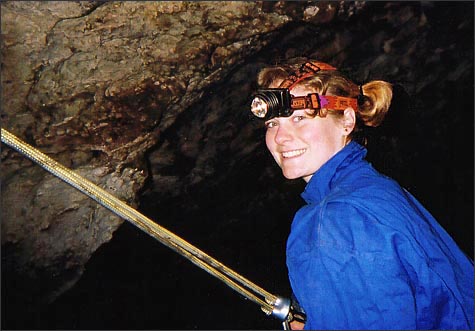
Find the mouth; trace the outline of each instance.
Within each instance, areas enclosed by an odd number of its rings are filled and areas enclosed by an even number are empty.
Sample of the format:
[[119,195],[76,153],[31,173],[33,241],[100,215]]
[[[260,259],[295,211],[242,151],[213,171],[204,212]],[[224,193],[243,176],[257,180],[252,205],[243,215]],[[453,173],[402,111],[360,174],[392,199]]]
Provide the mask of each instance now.
[[282,153],[283,158],[286,159],[290,158],[297,157],[305,153],[306,151],[306,149],[297,149],[299,150],[295,150],[283,152]]

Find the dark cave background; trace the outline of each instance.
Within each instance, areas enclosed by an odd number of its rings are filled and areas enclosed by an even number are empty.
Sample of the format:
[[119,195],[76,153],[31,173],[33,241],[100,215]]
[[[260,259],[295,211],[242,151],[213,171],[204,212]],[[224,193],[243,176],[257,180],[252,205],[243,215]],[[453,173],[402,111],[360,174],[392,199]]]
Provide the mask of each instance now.
[[[368,129],[368,160],[381,172],[395,179],[421,201],[473,260],[473,127],[474,123],[473,46],[473,2],[396,2],[389,6],[381,1],[368,4],[369,9],[345,20],[338,20],[318,25],[301,22],[289,23],[274,36],[272,42],[237,66],[221,81],[211,85],[197,102],[176,117],[175,122],[161,134],[161,139],[146,155],[148,169],[152,175],[141,192],[138,210],[272,293],[290,296],[285,263],[285,243],[293,215],[303,203],[299,195],[305,186],[303,182],[285,180],[265,147],[263,126],[247,114],[248,97],[255,85],[253,79],[260,68],[291,56],[308,56],[336,64],[358,82],[382,79],[395,83],[395,98],[390,112],[382,127]],[[84,274],[74,287],[49,304],[27,308],[12,292],[19,280],[2,271],[2,329],[281,329],[280,322],[268,317],[257,306],[125,221],[115,233],[111,241],[101,246],[87,263]],[[162,190],[159,183],[166,177],[177,184]],[[391,51],[381,52],[382,39],[392,40],[385,44]],[[421,12],[425,14],[426,28],[420,29]],[[162,155],[171,154],[169,163]],[[196,154],[208,155],[200,160]],[[414,19],[403,19],[405,13]],[[223,104],[229,110],[222,114]]]

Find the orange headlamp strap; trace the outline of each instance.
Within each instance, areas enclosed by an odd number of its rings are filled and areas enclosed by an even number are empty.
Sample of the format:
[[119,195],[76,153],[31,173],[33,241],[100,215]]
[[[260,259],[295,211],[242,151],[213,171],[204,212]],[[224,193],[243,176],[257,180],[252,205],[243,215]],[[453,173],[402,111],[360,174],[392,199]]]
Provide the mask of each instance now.
[[353,98],[344,97],[338,96],[320,95],[316,93],[311,93],[306,96],[296,97],[292,96],[291,101],[291,109],[295,110],[298,109],[320,109],[325,108],[335,110],[344,110],[351,107],[356,111],[358,107],[357,99]]
[[290,90],[293,87],[301,81],[316,74],[318,72],[322,70],[336,70],[336,68],[326,63],[320,62],[305,62],[302,66],[289,76],[280,84],[279,88],[286,88]]
[[[351,107],[356,111],[358,107],[357,99],[353,98],[334,96],[320,95],[316,93],[314,93],[301,97],[292,97],[291,102],[291,109],[317,109],[326,108],[336,110],[344,110],[349,107]],[[291,90],[296,85],[303,80],[314,75],[320,71],[325,70],[337,70],[336,68],[326,63],[313,61],[315,62],[305,62],[302,66],[289,76],[280,84],[279,88],[284,88]]]

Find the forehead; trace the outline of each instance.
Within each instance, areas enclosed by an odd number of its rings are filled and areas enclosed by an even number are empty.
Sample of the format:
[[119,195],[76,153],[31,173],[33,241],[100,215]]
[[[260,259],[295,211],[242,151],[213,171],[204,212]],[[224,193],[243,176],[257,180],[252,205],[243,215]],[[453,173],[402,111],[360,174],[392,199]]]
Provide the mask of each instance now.
[[311,116],[313,120],[319,116],[313,116],[313,110],[307,109],[295,109],[290,116],[286,117],[273,117],[267,120],[265,123],[267,123],[271,121],[284,122],[290,122],[294,120],[293,118],[296,116]]

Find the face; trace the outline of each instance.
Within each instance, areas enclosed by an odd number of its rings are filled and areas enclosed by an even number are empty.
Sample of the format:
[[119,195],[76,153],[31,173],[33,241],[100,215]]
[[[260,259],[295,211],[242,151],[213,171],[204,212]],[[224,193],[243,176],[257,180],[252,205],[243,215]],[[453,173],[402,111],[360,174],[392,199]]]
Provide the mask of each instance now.
[[[266,122],[266,144],[273,157],[282,170],[284,176],[289,179],[303,178],[307,183],[314,173],[333,156],[344,147],[348,133],[344,130],[344,122],[329,115],[323,117],[308,115],[309,110],[295,110],[291,116],[287,117],[276,117]],[[303,88],[296,87],[292,91],[293,96],[302,96],[312,92]]]

